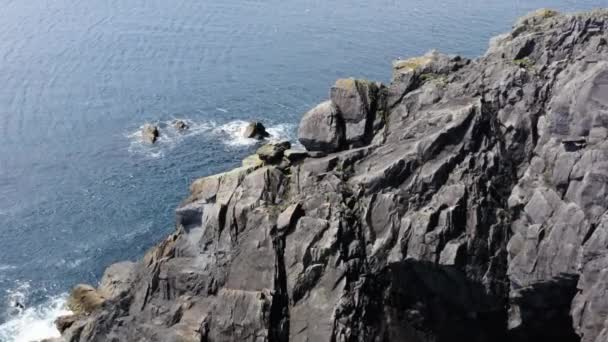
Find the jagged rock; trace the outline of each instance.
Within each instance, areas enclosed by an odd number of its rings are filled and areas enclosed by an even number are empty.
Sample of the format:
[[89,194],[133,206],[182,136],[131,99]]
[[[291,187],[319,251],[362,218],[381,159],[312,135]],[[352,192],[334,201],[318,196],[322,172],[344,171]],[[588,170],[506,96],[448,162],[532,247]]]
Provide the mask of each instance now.
[[[397,60],[393,62],[393,70],[392,77],[393,81],[387,89],[387,107],[392,108],[401,101],[406,94],[415,90],[422,85],[426,83],[444,85],[447,81],[447,75],[463,67],[468,64],[468,60],[464,59],[459,56],[449,56],[434,50],[422,56]],[[432,95],[433,101],[438,101],[437,95],[427,92],[426,96]]]
[[551,9],[543,8],[532,12],[522,17],[515,23],[514,27],[514,31],[513,35],[517,35],[522,32],[524,32],[529,29],[533,26],[538,24],[550,18],[556,17],[559,13]]
[[264,160],[262,160],[258,154],[255,154],[245,158],[242,162],[242,166],[245,167],[249,167],[256,168],[260,167],[264,165]]
[[191,195],[178,210],[181,210],[184,206],[197,201],[201,201],[207,203],[213,201],[220,202],[225,204],[229,201],[232,194],[246,176],[264,165],[261,163],[246,163],[242,167],[234,169],[230,171],[216,175],[200,178],[196,180],[191,184],[190,189]]
[[308,157],[309,157],[309,152],[306,151],[289,149],[284,152],[284,155],[289,161],[294,162],[300,161]]
[[83,284],[78,284],[80,285],[75,286],[70,295],[68,299],[68,306],[74,313],[78,314],[82,313],[89,314],[96,310],[102,306],[106,299],[105,297],[92,286]]
[[452,265],[454,266],[463,265],[466,260],[465,250],[466,246],[462,242],[456,241],[451,241],[446,244],[440,255],[439,264],[444,265]]
[[608,44],[604,35],[608,29],[608,10],[568,15],[540,11],[520,21],[511,33],[496,37],[485,55],[473,61],[436,52],[417,58],[395,62],[393,80],[387,87],[353,79],[338,81],[328,100],[304,115],[298,137],[309,152],[301,156],[270,146],[261,154],[277,161],[271,165],[259,156],[245,159],[243,168],[193,181],[191,195],[177,210],[177,229],[124,272],[113,272],[108,299],[100,297],[109,282],[104,279],[99,291],[84,286],[79,297],[92,303],[62,335],[71,342],[118,341],[464,341],[527,341],[604,342],[608,337],[608,189]]
[[68,315],[64,316],[61,316],[56,319],[54,323],[60,333],[62,333],[68,329],[78,320],[78,316],[76,315]]
[[250,122],[245,128],[243,132],[243,136],[246,138],[258,139],[259,140],[269,137],[270,135],[266,130],[265,126],[262,123],[258,122]]
[[112,299],[117,298],[128,291],[134,279],[134,273],[136,265],[135,263],[126,261],[113,264],[106,269],[97,291],[102,294],[105,299]]
[[298,131],[298,138],[300,142],[307,150],[311,151],[334,152],[339,150],[343,147],[345,135],[344,123],[340,115],[337,107],[331,101],[327,101],[320,104],[305,114],[302,119]]
[[290,206],[283,211],[279,216],[277,220],[277,229],[280,231],[286,231],[292,228],[294,228],[297,221],[303,214],[303,212],[300,203],[297,203]]
[[379,89],[375,83],[365,80],[345,79],[341,79],[336,81],[335,85],[330,89],[330,99],[336,105],[345,125],[345,136],[346,144],[353,146],[365,145],[371,141],[373,130],[372,130],[377,106]]
[[258,156],[263,162],[271,164],[277,163],[281,161],[284,155],[284,152],[288,150],[291,146],[290,142],[284,141],[285,142],[273,143],[267,144],[260,147],[256,152]]
[[320,151],[308,151],[307,153],[309,157],[314,158],[322,158],[327,156],[328,155],[324,152]]
[[157,126],[150,124],[145,124],[142,129],[141,134],[143,141],[150,144],[154,144],[157,140],[159,136],[159,130]]

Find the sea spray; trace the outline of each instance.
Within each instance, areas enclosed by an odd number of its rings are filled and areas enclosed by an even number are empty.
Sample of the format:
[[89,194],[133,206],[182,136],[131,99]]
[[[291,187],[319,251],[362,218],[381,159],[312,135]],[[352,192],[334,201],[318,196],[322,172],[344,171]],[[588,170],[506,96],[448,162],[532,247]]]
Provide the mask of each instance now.
[[67,294],[63,294],[49,298],[40,304],[30,307],[24,306],[27,302],[30,291],[30,287],[29,283],[23,283],[18,285],[15,289],[8,291],[5,302],[7,314],[6,321],[0,325],[0,341],[5,342],[25,342],[38,341],[47,338],[60,337],[59,331],[56,328],[54,322],[59,316],[71,314],[66,305]]
[[[188,129],[184,130],[178,130],[172,124],[175,119],[156,122],[161,132],[159,137],[156,143],[152,145],[144,142],[142,137],[141,130],[143,126],[132,132],[127,133],[126,136],[130,141],[129,148],[130,153],[143,155],[149,158],[162,158],[166,152],[171,150],[186,140],[196,136],[204,135],[218,140],[223,144],[229,147],[245,147],[252,146],[260,142],[255,139],[245,138],[243,133],[249,122],[242,120],[235,120],[220,124],[214,121],[198,121],[180,118],[183,121],[188,125]],[[295,125],[290,124],[281,123],[267,127],[267,131],[272,135],[266,140],[273,142],[284,140],[295,140]]]

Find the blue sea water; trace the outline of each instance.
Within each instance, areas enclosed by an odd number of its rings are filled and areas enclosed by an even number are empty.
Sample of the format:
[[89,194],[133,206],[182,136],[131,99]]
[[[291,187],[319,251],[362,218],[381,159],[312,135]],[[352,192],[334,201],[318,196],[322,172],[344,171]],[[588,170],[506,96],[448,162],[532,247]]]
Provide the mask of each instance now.
[[[389,81],[391,59],[417,55],[432,49],[473,57],[484,53],[489,37],[508,30],[517,17],[542,6],[570,12],[608,6],[608,0],[530,0],[526,1],[470,0],[379,0],[375,1],[269,0],[103,0],[0,0],[0,223],[0,342],[26,342],[55,335],[52,320],[64,311],[64,295],[75,283],[97,283],[105,267],[118,260],[135,259],[174,229],[174,208],[186,196],[188,184],[195,178],[229,169],[254,150],[256,143],[237,137],[246,120],[262,120],[276,136],[293,140],[301,114],[327,96],[327,90],[336,78],[351,76]],[[167,128],[156,146],[142,145],[136,132],[145,122],[155,122]],[[185,119],[192,128],[183,136],[169,127],[174,118]],[[14,307],[18,301],[26,308]]]

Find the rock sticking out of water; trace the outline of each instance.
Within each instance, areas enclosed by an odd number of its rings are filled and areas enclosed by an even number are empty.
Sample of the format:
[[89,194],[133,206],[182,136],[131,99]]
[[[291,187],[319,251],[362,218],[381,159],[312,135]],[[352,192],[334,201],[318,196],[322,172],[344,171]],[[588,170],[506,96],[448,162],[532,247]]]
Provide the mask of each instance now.
[[181,120],[174,120],[172,123],[173,127],[178,131],[184,131],[190,128],[189,127],[189,126],[185,121]]
[[157,140],[159,136],[159,130],[157,126],[155,125],[149,124],[145,124],[142,129],[141,135],[144,142],[151,144],[154,144]]
[[269,137],[270,135],[266,130],[265,126],[262,123],[258,122],[250,122],[245,128],[243,132],[243,137],[245,138],[252,139],[256,139],[260,140]]
[[516,23],[513,32],[494,38],[486,55],[474,61],[437,52],[393,63],[393,80],[388,86],[362,80],[339,80],[331,90],[327,100],[304,115],[299,130],[299,139],[309,152],[297,155],[269,146],[235,170],[195,180],[187,200],[177,209],[177,229],[125,272],[115,272],[112,280],[121,286],[121,293],[72,323],[62,336],[71,342],[116,341],[423,341],[511,341],[607,342],[608,338],[608,201],[608,43],[608,11],[564,15],[542,10]]

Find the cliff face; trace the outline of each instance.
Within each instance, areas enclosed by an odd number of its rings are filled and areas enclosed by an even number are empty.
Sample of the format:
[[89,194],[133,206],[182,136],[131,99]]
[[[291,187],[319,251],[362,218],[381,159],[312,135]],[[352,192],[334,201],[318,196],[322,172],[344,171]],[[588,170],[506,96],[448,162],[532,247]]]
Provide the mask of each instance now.
[[65,341],[476,341],[608,341],[608,69],[608,10],[566,16],[544,9],[519,20],[511,33],[494,38],[486,55],[474,61],[435,53],[394,63],[393,80],[389,86],[360,80],[339,80],[330,92],[330,98],[303,117],[298,136],[308,149],[326,152],[298,153],[281,149],[266,163],[255,156],[246,160],[240,169],[194,181],[190,196],[177,211],[177,230],[137,263],[121,263],[108,268],[98,289],[78,286],[71,300],[79,315],[60,319]]

